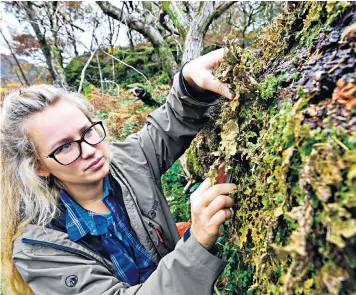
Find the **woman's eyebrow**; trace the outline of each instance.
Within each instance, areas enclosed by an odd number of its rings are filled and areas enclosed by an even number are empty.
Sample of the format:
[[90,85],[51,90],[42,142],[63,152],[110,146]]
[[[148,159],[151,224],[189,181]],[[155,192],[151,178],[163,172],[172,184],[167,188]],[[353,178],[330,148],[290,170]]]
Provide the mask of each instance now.
[[[67,142],[72,141],[73,141],[72,137],[68,136],[70,137],[65,137],[56,142],[52,145],[50,150],[54,150],[55,148],[56,147]],[[79,130],[80,135],[81,134],[88,128],[93,124],[90,122],[88,123]]]

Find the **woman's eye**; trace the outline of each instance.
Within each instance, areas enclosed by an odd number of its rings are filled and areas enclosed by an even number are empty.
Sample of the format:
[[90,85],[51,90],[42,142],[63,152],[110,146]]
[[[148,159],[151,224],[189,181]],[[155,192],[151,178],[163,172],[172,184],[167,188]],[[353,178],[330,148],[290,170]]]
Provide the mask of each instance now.
[[56,154],[57,152],[57,154],[61,152],[65,152],[69,150],[71,148],[72,144],[73,143],[67,143],[63,145],[57,150]]
[[91,128],[85,132],[85,137],[93,135],[92,134],[92,128]]

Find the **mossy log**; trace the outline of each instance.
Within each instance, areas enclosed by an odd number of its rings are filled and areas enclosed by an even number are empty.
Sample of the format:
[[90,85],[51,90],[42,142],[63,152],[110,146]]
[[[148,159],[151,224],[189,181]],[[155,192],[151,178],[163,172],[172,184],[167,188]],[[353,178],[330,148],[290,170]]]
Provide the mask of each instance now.
[[221,294],[356,294],[356,83],[355,68],[356,28],[356,4],[351,2],[331,2],[290,2],[283,6],[281,15],[265,28],[251,48],[240,49],[232,36],[227,37],[228,47],[224,61],[215,76],[230,84],[236,98],[233,102],[222,101],[211,113],[212,119],[194,141],[188,153],[192,174],[201,177],[208,176],[215,180],[218,164],[225,162],[228,170],[233,172],[233,181],[238,187],[233,194],[235,202],[233,217],[223,229],[224,237],[219,240],[229,265],[217,286]]

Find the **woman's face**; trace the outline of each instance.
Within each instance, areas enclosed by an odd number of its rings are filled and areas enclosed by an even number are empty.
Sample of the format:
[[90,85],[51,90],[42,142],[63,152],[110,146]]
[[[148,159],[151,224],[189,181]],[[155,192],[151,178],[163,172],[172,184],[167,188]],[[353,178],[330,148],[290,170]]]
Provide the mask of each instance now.
[[[61,99],[53,105],[48,107],[43,111],[32,115],[28,118],[27,123],[28,131],[31,138],[34,142],[41,159],[40,167],[38,168],[37,173],[42,176],[48,176],[51,174],[61,181],[65,186],[82,185],[94,183],[101,180],[108,174],[109,170],[110,155],[108,145],[105,141],[92,146],[84,142],[81,143],[82,155],[72,163],[66,166],[61,165],[52,158],[44,158],[58,147],[67,142],[80,139],[85,129],[92,125],[86,116],[75,106]],[[98,160],[99,162],[93,166]]]

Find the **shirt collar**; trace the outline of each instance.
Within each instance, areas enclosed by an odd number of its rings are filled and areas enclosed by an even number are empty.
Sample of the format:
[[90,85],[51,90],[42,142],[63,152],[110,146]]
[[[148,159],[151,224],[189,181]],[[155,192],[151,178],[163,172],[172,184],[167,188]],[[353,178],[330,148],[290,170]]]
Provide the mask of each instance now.
[[109,176],[106,176],[104,179],[104,186],[103,195],[102,199],[104,200],[111,192],[112,195],[113,191],[113,190],[111,186]]
[[[74,201],[70,196],[65,190],[60,190],[60,197],[66,209],[65,218],[66,228],[70,239],[74,241],[78,240],[90,232],[93,235],[99,235],[105,233],[107,230],[105,217],[97,215],[93,218],[89,215],[90,211],[85,209]],[[104,177],[103,194],[102,200],[106,199],[113,191],[109,180],[109,176]]]

